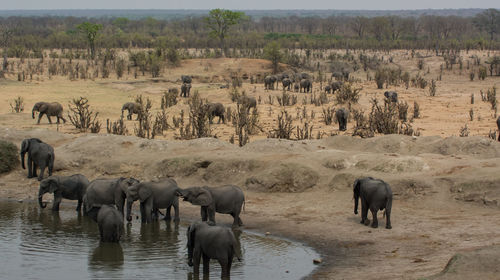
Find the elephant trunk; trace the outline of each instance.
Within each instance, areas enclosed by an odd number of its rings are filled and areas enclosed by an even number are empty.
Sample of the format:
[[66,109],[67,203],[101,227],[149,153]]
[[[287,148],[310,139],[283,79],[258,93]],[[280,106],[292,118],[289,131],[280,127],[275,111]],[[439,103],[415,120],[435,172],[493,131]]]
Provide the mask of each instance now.
[[126,218],[128,222],[131,222],[132,221],[131,210],[133,202],[133,200],[129,199],[127,199],[127,203]]
[[39,193],[38,200],[40,208],[44,209],[45,207],[46,209],[47,203],[43,203],[42,198],[43,200],[43,193]]

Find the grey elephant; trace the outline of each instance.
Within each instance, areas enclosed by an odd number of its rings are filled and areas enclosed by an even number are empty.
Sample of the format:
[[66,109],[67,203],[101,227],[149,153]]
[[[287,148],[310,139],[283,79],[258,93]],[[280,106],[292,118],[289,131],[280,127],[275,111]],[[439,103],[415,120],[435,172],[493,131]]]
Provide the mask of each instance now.
[[84,196],[89,183],[88,179],[84,175],[78,174],[68,176],[51,176],[45,179],[40,182],[38,197],[39,204],[42,209],[47,207],[46,203],[41,202],[45,193],[54,193],[54,198],[52,207],[52,211],[59,211],[59,206],[61,202],[62,198],[78,201],[76,211],[80,212]]
[[188,75],[182,75],[181,78],[182,82],[187,84],[191,84],[192,82],[192,77]]
[[393,195],[390,186],[382,180],[371,178],[373,177],[366,177],[355,180],[353,190],[355,203],[354,210],[354,214],[358,214],[358,200],[361,199],[361,223],[367,225],[370,223],[367,217],[368,210],[370,210],[373,218],[372,227],[377,229],[378,225],[377,214],[378,210],[385,210],[386,224],[387,229],[392,229],[390,218],[392,207],[392,203]]
[[[121,110],[123,116],[123,112],[126,110],[128,111],[127,118],[127,120],[132,120],[133,113],[134,114],[140,115],[139,114],[141,111],[141,105],[138,103],[132,102],[128,102],[123,105]],[[137,118],[139,117],[138,115]]]
[[292,81],[287,77],[282,80],[283,90],[286,90],[286,88],[289,92],[291,89]]
[[331,93],[332,89],[330,85],[326,85],[324,89],[325,91],[325,93]]
[[183,83],[181,87],[181,97],[189,97],[190,95],[191,84],[189,83]]
[[88,215],[92,219],[97,222],[99,230],[101,242],[109,242],[118,243],[120,240],[124,232],[124,226],[123,217],[120,211],[116,209],[114,205],[102,205],[98,207],[93,207],[89,210]]
[[237,227],[243,225],[240,215],[245,200],[243,191],[239,187],[232,185],[228,185],[214,188],[205,186],[201,187],[192,187],[178,190],[177,195],[181,196],[184,201],[188,201],[192,204],[201,206],[201,215],[202,221],[209,221],[209,223],[215,225],[215,213],[229,214],[234,218],[232,227]]
[[347,123],[349,115],[349,111],[348,110],[344,108],[339,108],[341,109],[336,110],[335,115],[339,125],[339,130],[341,131],[345,131],[347,128]]
[[306,79],[309,80],[311,79],[311,77],[308,73],[304,72],[303,72],[299,74],[298,75],[298,80]]
[[297,82],[295,85],[294,83],[294,90],[295,92],[299,92],[300,88],[300,86]]
[[333,82],[330,84],[331,88],[333,94],[335,94],[335,92],[341,89],[343,85],[343,82],[339,81],[335,81],[337,82]]
[[217,116],[218,118],[218,124],[222,120],[223,123],[225,123],[225,110],[224,106],[220,103],[207,103],[203,105],[207,113],[209,118],[209,122],[211,123],[213,122],[213,118]]
[[54,150],[51,146],[43,142],[37,138],[29,138],[22,141],[20,153],[22,168],[26,169],[24,161],[25,156],[26,152],[28,155],[27,159],[28,171],[28,178],[32,178],[37,176],[37,168],[40,168],[40,172],[38,176],[38,181],[41,181],[43,179],[45,168],[48,168],[49,176],[51,176],[53,169],[55,157]]
[[255,98],[254,97],[250,97],[245,95],[241,96],[240,96],[239,100],[238,100],[240,104],[241,104],[246,107],[247,111],[248,111],[252,108],[256,108],[257,104],[257,102]]
[[398,101],[398,96],[397,92],[393,91],[386,91],[385,93],[384,91],[384,96],[391,102],[397,103]]
[[498,141],[500,141],[500,115],[497,119],[497,122],[496,120],[499,136],[498,137]]
[[132,205],[134,201],[139,200],[140,202],[141,219],[142,223],[149,223],[153,222],[153,214],[157,219],[157,212],[161,209],[166,209],[165,220],[170,222],[171,218],[171,208],[173,207],[175,211],[174,222],[179,222],[179,205],[177,193],[180,190],[175,180],[169,178],[156,182],[144,182],[130,186],[127,191],[127,220],[132,221],[131,211]]
[[237,241],[232,231],[228,228],[217,226],[211,226],[204,222],[195,222],[188,227],[187,232],[188,264],[189,266],[193,266],[193,271],[195,275],[199,274],[200,259],[203,258],[203,274],[208,276],[210,259],[216,259],[221,266],[222,273],[221,276],[222,279],[229,279],[232,264],[234,256],[241,261],[241,256]]
[[336,79],[338,81],[348,81],[350,73],[348,70],[342,69],[344,70],[334,72],[332,73],[332,77]]
[[278,78],[274,75],[269,75],[264,78],[265,89],[268,90],[274,90],[274,84],[276,83],[277,79]]
[[124,205],[126,197],[128,187],[135,184],[140,182],[134,178],[122,178],[108,179],[96,179],[90,182],[84,197],[84,214],[88,214],[88,212],[94,207],[99,207],[103,205],[109,205],[114,204],[121,213],[123,218],[124,209]]
[[53,103],[45,102],[38,102],[33,106],[32,113],[32,118],[35,119],[35,112],[39,112],[37,124],[39,124],[42,117],[45,113],[50,124],[52,124],[50,116],[56,116],[57,118],[57,122],[59,125],[60,121],[58,120],[62,119],[65,124],[66,120],[63,116],[63,108],[61,104],[57,102],[51,102]]
[[312,92],[312,82],[308,79],[302,79],[300,82],[300,92],[302,92],[306,93]]

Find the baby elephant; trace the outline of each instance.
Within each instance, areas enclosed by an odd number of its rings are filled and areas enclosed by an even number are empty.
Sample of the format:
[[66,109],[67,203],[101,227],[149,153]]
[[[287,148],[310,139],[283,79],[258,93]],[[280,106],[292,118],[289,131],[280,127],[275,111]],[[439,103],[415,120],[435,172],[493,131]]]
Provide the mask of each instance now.
[[349,113],[348,109],[342,108],[340,109],[339,109],[335,112],[336,118],[338,122],[339,126],[339,131],[345,131],[347,128],[347,124]]
[[78,200],[76,211],[80,212],[81,207],[84,195],[89,184],[88,179],[84,175],[78,174],[70,176],[51,176],[45,179],[40,182],[39,193],[38,198],[40,207],[44,208],[48,205],[42,202],[43,195],[46,193],[53,193],[54,197],[52,209],[54,211],[59,211],[59,206],[61,202],[62,198],[73,200]]
[[209,221],[209,224],[215,225],[215,212],[223,214],[230,214],[234,219],[232,227],[237,227],[243,225],[242,221],[239,216],[245,200],[243,192],[239,187],[232,185],[226,185],[226,186],[214,188],[205,186],[203,187],[192,187],[184,189],[180,189],[177,191],[177,195],[183,197],[183,201],[187,201],[192,204],[201,206],[201,213],[202,221]]
[[372,227],[377,229],[378,225],[377,214],[378,210],[385,210],[386,222],[386,229],[391,229],[392,228],[390,219],[393,195],[390,186],[384,181],[370,177],[364,177],[366,178],[357,179],[354,183],[353,189],[355,204],[354,213],[358,214],[358,199],[361,198],[361,223],[367,225],[370,223],[367,217],[368,210],[370,210],[373,218]]
[[386,91],[385,93],[384,91],[384,96],[391,102],[397,103],[398,101],[398,96],[397,92],[393,91]]
[[100,238],[102,242],[112,242],[116,243],[120,241],[122,234],[123,236],[124,228],[123,217],[120,211],[117,210],[114,205],[103,205],[99,207],[93,207],[88,213],[91,218],[98,223],[99,230],[100,234]]
[[187,231],[188,263],[189,266],[193,266],[194,274],[198,276],[201,256],[203,259],[203,275],[209,275],[209,265],[210,259],[216,259],[221,266],[222,272],[221,278],[225,279],[229,279],[230,275],[230,270],[232,265],[233,257],[236,256],[238,260],[241,260],[241,256],[238,247],[236,239],[232,231],[228,228],[217,226],[211,226],[204,222],[196,222],[189,226]]

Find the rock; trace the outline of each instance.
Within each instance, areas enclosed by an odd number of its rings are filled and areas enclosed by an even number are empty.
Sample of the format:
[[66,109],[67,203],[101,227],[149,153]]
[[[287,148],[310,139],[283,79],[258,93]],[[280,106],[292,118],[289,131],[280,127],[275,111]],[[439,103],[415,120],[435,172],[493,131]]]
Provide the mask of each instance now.
[[20,199],[16,202],[20,203],[23,203],[23,199]]
[[272,234],[270,232],[266,232],[265,234],[266,236]]
[[313,263],[316,264],[321,264],[322,263],[322,259],[320,258],[316,258],[318,259],[313,259]]

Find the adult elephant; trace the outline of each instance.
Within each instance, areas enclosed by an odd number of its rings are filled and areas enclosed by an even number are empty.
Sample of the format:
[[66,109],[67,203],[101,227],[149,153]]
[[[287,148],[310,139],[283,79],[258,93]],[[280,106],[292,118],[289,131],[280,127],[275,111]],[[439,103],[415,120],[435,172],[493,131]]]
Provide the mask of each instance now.
[[385,93],[384,91],[384,95],[390,102],[397,103],[398,101],[398,96],[397,92],[393,91],[386,91]]
[[325,93],[331,93],[332,89],[333,88],[329,85],[326,85],[324,89],[325,91]]
[[295,85],[294,83],[294,90],[295,92],[299,92],[300,86],[297,82]]
[[109,205],[114,204],[121,213],[123,218],[124,209],[124,205],[126,197],[128,187],[129,187],[140,182],[133,178],[122,178],[108,179],[96,179],[90,182],[84,197],[84,214],[89,214],[86,212],[90,211],[94,207],[99,207],[103,205]]
[[368,210],[370,210],[373,218],[372,227],[377,229],[378,225],[377,214],[378,210],[385,210],[386,222],[386,229],[392,229],[390,219],[393,195],[390,186],[382,180],[371,178],[373,177],[366,177],[355,180],[353,190],[355,203],[354,210],[354,214],[358,214],[358,200],[361,199],[361,223],[367,225],[370,223],[367,217]]
[[54,150],[49,144],[43,143],[40,139],[36,138],[29,138],[22,141],[20,153],[22,166],[23,169],[26,169],[24,161],[25,156],[26,152],[28,155],[27,159],[28,171],[28,178],[32,178],[37,176],[37,168],[40,168],[40,172],[38,176],[38,181],[42,181],[44,173],[46,167],[48,168],[49,176],[51,176],[53,169],[55,157]]
[[[132,119],[132,115],[135,114],[139,115],[139,114],[141,111],[141,105],[138,103],[132,102],[128,102],[123,105],[121,110],[123,116],[123,112],[126,110],[128,111],[127,118],[127,120],[131,120]],[[137,118],[139,117],[138,115]]]
[[189,97],[190,95],[191,84],[189,83],[183,83],[181,86],[181,97]]
[[243,225],[240,215],[242,207],[245,201],[244,194],[242,190],[238,187],[233,185],[226,185],[226,186],[214,188],[205,186],[203,187],[192,187],[177,191],[177,195],[182,196],[184,201],[188,201],[192,204],[201,206],[201,215],[202,221],[209,221],[209,224],[215,225],[215,213],[217,212],[223,214],[229,214],[234,218],[232,227],[237,227]]
[[181,78],[182,82],[187,84],[191,84],[192,82],[192,77],[188,75],[182,75]]
[[208,115],[210,124],[213,122],[213,118],[217,116],[218,118],[218,124],[222,120],[223,123],[225,123],[225,110],[224,106],[220,103],[207,103],[203,105]]
[[349,113],[349,111],[348,110],[344,108],[339,108],[341,109],[336,110],[335,114],[339,125],[339,130],[341,131],[345,131],[347,128],[347,124]]
[[102,205],[98,207],[93,207],[88,213],[89,217],[96,221],[98,225],[100,236],[101,242],[109,242],[118,243],[120,240],[124,232],[124,226],[123,217],[121,212],[115,208],[115,205]]
[[257,104],[257,102],[255,98],[253,97],[251,97],[244,95],[239,98],[239,103],[243,105],[247,110],[248,111],[252,108],[256,108]]
[[302,79],[300,82],[300,92],[302,92],[306,93],[312,92],[312,84],[311,80],[307,79]]
[[333,94],[335,94],[335,92],[341,89],[343,85],[343,82],[339,81],[335,81],[337,82],[333,82],[330,84],[331,88]]
[[188,264],[189,266],[193,266],[193,271],[195,275],[199,275],[200,260],[203,258],[203,274],[208,276],[210,259],[216,259],[221,266],[222,273],[221,276],[222,279],[229,279],[233,258],[235,257],[239,260],[241,260],[241,256],[236,239],[232,231],[228,228],[216,226],[211,226],[203,222],[195,222],[188,227],[187,232]]
[[171,208],[173,207],[175,211],[174,222],[179,222],[179,205],[177,193],[180,190],[175,180],[168,178],[158,182],[144,182],[130,186],[127,191],[127,221],[132,221],[131,210],[134,201],[139,200],[140,204],[141,219],[142,223],[151,223],[153,220],[153,213],[157,218],[157,213],[159,209],[166,209],[165,220],[170,222],[171,218]]
[[59,125],[60,121],[58,120],[62,119],[65,124],[66,120],[63,116],[63,108],[61,104],[57,102],[51,102],[53,103],[45,102],[38,102],[33,106],[32,113],[32,118],[35,119],[35,112],[39,112],[37,124],[39,124],[42,117],[45,113],[50,124],[52,124],[50,116],[56,116],[57,118],[57,122]]
[[276,83],[277,79],[278,78],[274,75],[269,75],[264,78],[265,89],[268,90],[274,90],[274,84]]
[[292,82],[288,77],[286,78],[285,78],[282,80],[283,90],[286,90],[286,88],[289,92],[291,89]]
[[61,202],[62,198],[78,201],[76,211],[80,212],[84,196],[89,183],[88,179],[84,175],[78,174],[68,176],[51,176],[41,181],[39,188],[38,200],[41,208],[46,208],[47,204],[42,202],[43,196],[46,193],[54,193],[54,198],[52,208],[53,211],[59,211],[59,206]]

